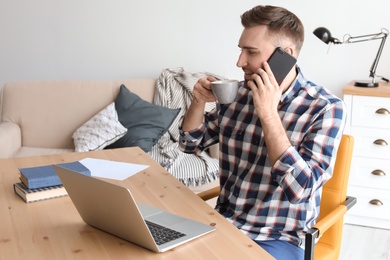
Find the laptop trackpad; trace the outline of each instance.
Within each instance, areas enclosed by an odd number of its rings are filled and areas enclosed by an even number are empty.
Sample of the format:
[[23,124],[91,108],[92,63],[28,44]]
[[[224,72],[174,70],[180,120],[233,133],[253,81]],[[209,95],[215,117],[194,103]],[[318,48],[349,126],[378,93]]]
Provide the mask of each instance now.
[[162,212],[155,215],[146,218],[147,220],[160,225],[162,226],[169,227],[179,223],[183,221],[186,221],[186,219],[176,216],[172,214]]
[[143,215],[144,219],[163,226],[167,226],[168,227],[179,223],[188,220],[184,218],[156,208],[146,205],[140,204],[142,205],[138,205],[142,215]]

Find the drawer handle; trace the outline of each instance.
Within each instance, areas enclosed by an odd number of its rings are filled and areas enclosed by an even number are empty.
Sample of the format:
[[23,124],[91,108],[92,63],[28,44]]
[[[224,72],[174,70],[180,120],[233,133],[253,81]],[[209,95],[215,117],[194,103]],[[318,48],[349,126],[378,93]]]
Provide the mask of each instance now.
[[390,114],[389,110],[385,109],[386,108],[381,108],[375,111],[377,112],[374,113],[386,115]]
[[383,204],[380,200],[376,199],[374,199],[369,202],[371,205],[379,206],[382,206]]
[[386,176],[386,173],[383,171],[378,169],[373,171],[372,170],[371,174],[377,176]]
[[374,144],[383,146],[387,146],[388,144],[385,140],[381,139],[378,139],[374,141]]

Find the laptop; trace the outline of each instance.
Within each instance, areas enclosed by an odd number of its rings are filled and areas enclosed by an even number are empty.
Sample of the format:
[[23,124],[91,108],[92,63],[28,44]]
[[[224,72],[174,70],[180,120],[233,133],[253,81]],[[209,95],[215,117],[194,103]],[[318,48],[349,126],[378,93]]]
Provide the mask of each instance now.
[[[80,215],[85,223],[96,228],[153,251],[158,252],[164,252],[215,230],[215,228],[211,226],[173,214],[151,206],[141,204],[137,205],[129,189],[89,176],[84,175],[55,165],[53,165],[56,172]],[[167,232],[170,234],[159,234],[159,232]]]

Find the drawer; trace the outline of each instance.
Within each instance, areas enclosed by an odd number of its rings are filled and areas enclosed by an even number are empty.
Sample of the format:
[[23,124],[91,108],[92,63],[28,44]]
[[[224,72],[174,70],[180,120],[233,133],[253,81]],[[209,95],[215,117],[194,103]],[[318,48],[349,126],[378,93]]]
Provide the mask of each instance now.
[[390,159],[390,131],[387,129],[381,129],[358,127],[351,127],[350,134],[354,136],[355,143],[354,147],[354,151],[353,155],[358,156],[371,158],[386,159]]
[[357,186],[370,188],[381,189],[390,189],[390,161],[388,160],[374,159],[370,158],[358,157],[354,156],[352,160],[349,182],[349,186]]
[[[348,186],[347,196],[352,196],[357,198],[357,202],[348,212],[349,215],[354,215],[364,217],[372,218],[376,218],[390,220],[390,190],[385,190],[365,188],[360,187]],[[376,200],[381,201],[382,205],[374,205],[372,200]]]
[[390,129],[390,98],[379,97],[359,96],[353,96],[352,101],[352,111],[351,126],[373,127],[378,128],[385,128]]

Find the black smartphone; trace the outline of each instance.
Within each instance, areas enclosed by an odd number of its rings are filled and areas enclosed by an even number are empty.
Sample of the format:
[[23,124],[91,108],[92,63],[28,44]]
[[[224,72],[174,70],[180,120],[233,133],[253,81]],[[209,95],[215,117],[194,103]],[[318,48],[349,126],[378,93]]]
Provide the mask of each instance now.
[[268,61],[268,63],[273,73],[278,84],[280,85],[284,79],[296,63],[296,59],[292,56],[284,51],[281,47],[277,47],[271,56]]

